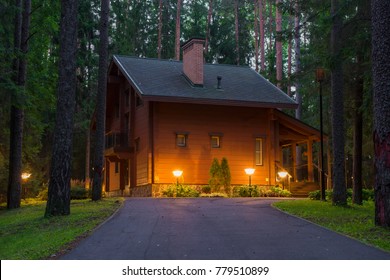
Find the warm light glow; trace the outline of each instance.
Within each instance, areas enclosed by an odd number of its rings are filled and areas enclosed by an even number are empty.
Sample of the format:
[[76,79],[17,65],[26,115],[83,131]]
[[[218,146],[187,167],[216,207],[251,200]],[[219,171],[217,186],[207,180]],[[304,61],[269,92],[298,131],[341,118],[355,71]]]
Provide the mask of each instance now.
[[183,171],[181,170],[175,170],[174,169],[173,174],[175,177],[180,177],[182,175]]
[[25,173],[27,172],[21,174],[21,178],[24,180],[26,180],[30,178],[32,174],[30,173]]
[[281,172],[278,172],[279,177],[284,178],[288,175],[288,172],[284,171],[279,171]]
[[253,175],[255,171],[255,169],[253,168],[246,168],[245,171],[246,174],[249,175]]

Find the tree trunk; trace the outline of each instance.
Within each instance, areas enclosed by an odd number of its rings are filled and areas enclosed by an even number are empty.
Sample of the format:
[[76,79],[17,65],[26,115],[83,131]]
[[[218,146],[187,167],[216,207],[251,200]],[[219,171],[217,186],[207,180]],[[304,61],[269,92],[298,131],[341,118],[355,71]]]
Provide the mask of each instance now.
[[[10,124],[10,145],[9,168],[9,176],[7,198],[7,209],[20,208],[21,195],[22,153],[23,134],[24,114],[22,101],[17,92],[15,92],[12,97]],[[31,7],[31,0],[23,0],[23,9],[21,0],[17,0],[16,3],[15,27],[14,36],[14,44],[15,56],[13,68],[14,74],[13,78],[18,90],[24,91],[26,82],[27,72],[27,60],[26,56],[28,51],[28,43]]]
[[182,0],[178,0],[177,3],[177,8],[176,23],[175,48],[175,60],[179,61],[180,59],[180,37],[181,33],[180,31],[181,19],[180,21],[181,15],[181,4]]
[[86,144],[85,163],[85,188],[88,189],[90,188],[90,151],[91,147],[90,143],[91,143],[90,131],[90,127],[88,127],[86,131]]
[[[302,97],[300,91],[300,84],[299,79],[301,66],[300,57],[300,14],[299,1],[297,0],[295,2],[294,32],[294,39],[295,45],[294,49],[295,57],[295,79],[294,83],[295,89],[295,98],[298,106],[295,112],[295,117],[301,121],[302,115]],[[301,167],[302,165],[302,149],[298,144],[296,154],[296,166]],[[300,168],[300,172],[298,172],[298,180],[302,179],[302,173]]]
[[207,25],[206,30],[207,28],[206,34],[205,47],[205,51],[206,55],[208,53],[210,37],[210,29],[212,13],[212,0],[209,0],[209,6],[207,20]]
[[282,29],[282,17],[280,5],[281,4],[281,0],[276,0],[276,76],[277,84],[278,88],[282,88],[283,71],[282,50],[282,33],[281,35]]
[[96,124],[95,143],[93,171],[92,194],[92,200],[95,201],[100,200],[102,196],[103,170],[104,162],[105,134],[106,104],[107,82],[108,52],[108,33],[109,11],[109,0],[101,0],[100,34],[99,55],[98,85],[97,101],[96,106]]
[[259,70],[259,25],[258,20],[259,10],[258,1],[260,0],[254,0],[254,34],[255,52],[255,71],[258,72]]
[[268,1],[269,11],[269,31],[268,29],[269,35],[269,42],[268,53],[270,53],[272,52],[273,42],[273,15],[272,8],[275,2],[275,0],[270,0]]
[[375,157],[374,161],[375,169],[375,224],[380,226],[390,227],[390,121],[390,86],[389,82],[390,64],[390,16],[390,1],[372,0],[371,4],[372,20],[372,67],[374,95],[374,139]]
[[236,53],[236,64],[239,65],[240,63],[240,56],[239,49],[240,51],[239,44],[239,16],[238,11],[239,13],[239,0],[235,0],[235,5],[234,9],[235,15],[235,40],[236,45],[235,49]]
[[294,30],[294,36],[295,46],[294,50],[295,54],[295,90],[296,100],[298,104],[298,106],[296,110],[295,117],[300,120],[302,117],[302,98],[300,92],[300,84],[299,79],[301,68],[301,64],[300,59],[301,55],[300,50],[301,41],[300,34],[300,15],[299,2],[300,1],[296,0],[295,5],[295,9]]
[[160,0],[159,3],[159,14],[158,31],[158,44],[157,48],[158,54],[158,59],[161,59],[161,54],[162,44],[161,46],[162,38],[162,14],[163,4],[163,0]]
[[260,47],[259,45],[260,51],[260,60],[261,60],[260,64],[260,68],[261,72],[265,71],[265,43],[264,24],[264,18],[263,14],[265,5],[264,5],[263,1],[265,0],[259,0],[259,17],[260,41]]
[[344,108],[343,85],[343,73],[341,53],[342,27],[342,19],[340,12],[339,0],[331,0],[331,15],[333,20],[331,34],[331,51],[333,62],[333,66],[331,70],[331,83],[332,101],[331,105],[332,109],[332,117],[331,124],[332,122],[333,158],[333,204],[338,205],[346,205],[347,201],[345,181],[345,153],[344,149],[345,145],[344,132]]
[[[352,199],[354,204],[362,205],[362,148],[363,140],[362,142],[363,132],[362,104],[363,102],[364,79],[360,70],[359,73],[355,83],[356,83],[354,94],[354,105],[353,128],[353,171],[352,175],[353,179],[353,195]],[[361,61],[358,61],[358,68],[361,68]]]
[[56,121],[54,134],[53,147],[48,194],[48,199],[46,207],[45,217],[60,215],[70,215],[70,188],[73,132],[73,119],[75,107],[76,79],[76,63],[77,41],[77,26],[78,0],[61,0],[61,7],[60,34],[60,47],[59,70],[58,85],[57,104]]

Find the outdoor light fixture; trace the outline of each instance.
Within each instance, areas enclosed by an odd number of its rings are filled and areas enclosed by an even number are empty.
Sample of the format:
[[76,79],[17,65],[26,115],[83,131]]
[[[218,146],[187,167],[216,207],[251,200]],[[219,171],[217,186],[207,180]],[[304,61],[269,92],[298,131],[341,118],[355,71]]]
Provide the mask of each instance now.
[[182,170],[175,170],[174,169],[173,174],[177,179],[177,185],[179,185],[179,177],[182,176],[183,172]]
[[285,187],[285,186],[284,182],[286,177],[288,176],[288,172],[284,171],[280,171],[279,170],[278,175],[282,180],[282,181],[283,191]]
[[26,180],[30,178],[32,174],[31,173],[27,173],[25,172],[21,174],[21,178],[24,180]]
[[284,171],[279,171],[278,174],[279,177],[283,179],[288,175],[288,172]]
[[249,177],[249,185],[251,188],[251,175],[253,175],[255,171],[255,169],[253,168],[247,168],[246,167],[245,172]]
[[324,81],[325,77],[325,72],[323,68],[317,68],[316,71],[316,80],[319,84],[319,91],[320,119],[320,172],[321,192],[321,200],[326,200],[325,193],[325,183],[324,170],[323,149],[324,151],[323,144],[323,119],[322,114],[323,116],[322,110],[323,112],[322,105],[322,82]]

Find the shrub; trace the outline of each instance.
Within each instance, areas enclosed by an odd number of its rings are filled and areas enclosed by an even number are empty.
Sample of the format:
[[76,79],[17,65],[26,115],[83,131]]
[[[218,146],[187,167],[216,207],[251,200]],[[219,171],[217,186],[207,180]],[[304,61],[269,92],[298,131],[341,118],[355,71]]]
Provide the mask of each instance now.
[[227,159],[224,156],[221,161],[220,170],[220,180],[222,184],[224,187],[225,193],[229,194],[230,193],[231,177],[230,167],[229,167]]
[[199,196],[204,197],[223,197],[225,198],[229,196],[225,193],[203,193]]
[[211,187],[208,185],[204,185],[206,186],[202,186],[202,193],[206,194],[210,194],[211,192]]
[[43,201],[47,201],[48,197],[48,187],[43,188],[41,191],[40,190],[37,196],[38,199]]
[[291,192],[285,189],[283,189],[277,186],[273,186],[275,187],[272,187],[268,190],[266,192],[266,196],[269,197],[289,197],[291,196]]
[[83,187],[79,186],[74,186],[76,187],[71,187],[70,194],[71,196],[71,200],[83,199],[87,199],[89,197],[89,193],[88,190]]
[[242,185],[234,188],[234,192],[233,195],[237,197],[290,197],[292,193],[288,191],[276,186],[270,188],[266,187],[259,187],[255,185],[251,186],[246,185]]
[[209,186],[210,186],[212,191],[215,192],[219,192],[220,188],[222,184],[221,179],[221,167],[217,158],[214,158],[211,165],[209,172],[210,177],[209,182]]
[[171,197],[199,197],[199,195],[200,193],[196,190],[190,187],[190,186],[180,184],[178,185],[170,185],[167,189],[162,192],[164,196]]
[[[90,197],[90,193],[88,190],[81,186],[74,186],[76,187],[71,187],[70,192],[71,200],[84,199],[86,199]],[[44,201],[48,199],[48,187],[45,187],[38,193],[37,198]]]

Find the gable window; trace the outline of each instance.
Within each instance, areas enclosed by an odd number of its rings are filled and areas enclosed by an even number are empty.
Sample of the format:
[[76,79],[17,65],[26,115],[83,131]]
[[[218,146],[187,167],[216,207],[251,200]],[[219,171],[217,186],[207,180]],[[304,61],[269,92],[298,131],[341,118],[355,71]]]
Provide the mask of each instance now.
[[263,165],[263,139],[261,138],[256,138],[255,141],[255,164],[258,165]]
[[188,133],[177,132],[176,135],[176,146],[181,147],[186,147],[187,145],[187,141]]

